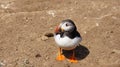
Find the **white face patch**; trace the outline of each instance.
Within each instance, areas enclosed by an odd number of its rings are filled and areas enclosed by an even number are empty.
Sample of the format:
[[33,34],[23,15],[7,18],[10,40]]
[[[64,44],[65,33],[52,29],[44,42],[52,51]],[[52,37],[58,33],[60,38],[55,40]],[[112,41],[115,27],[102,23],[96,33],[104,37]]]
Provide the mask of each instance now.
[[74,29],[74,25],[68,22],[66,22],[60,26],[62,27],[61,28],[65,30],[63,31],[73,31]]

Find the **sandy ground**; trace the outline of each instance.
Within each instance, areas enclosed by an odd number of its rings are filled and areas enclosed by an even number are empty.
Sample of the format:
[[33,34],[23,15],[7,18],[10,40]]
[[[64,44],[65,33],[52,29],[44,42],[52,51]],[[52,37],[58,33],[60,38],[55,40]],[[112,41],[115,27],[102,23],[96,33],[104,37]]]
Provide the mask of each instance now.
[[[53,1],[47,0],[0,0],[0,67],[120,67],[120,0],[51,0]],[[83,39],[79,47],[76,48],[77,57],[79,61],[78,63],[69,63],[67,59],[63,61],[56,61],[55,59],[58,51],[58,47],[57,47],[53,37],[43,37],[46,32],[50,33],[54,31],[55,26],[59,24],[62,20],[66,19],[68,18],[72,19],[75,23],[77,27],[79,32],[80,32]],[[69,53],[70,52],[66,52],[65,54]]]

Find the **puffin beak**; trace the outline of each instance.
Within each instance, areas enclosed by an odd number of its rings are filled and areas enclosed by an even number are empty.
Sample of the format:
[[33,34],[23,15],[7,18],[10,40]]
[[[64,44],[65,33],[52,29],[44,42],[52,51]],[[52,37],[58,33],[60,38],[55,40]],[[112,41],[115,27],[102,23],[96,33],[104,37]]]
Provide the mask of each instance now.
[[61,32],[60,31],[60,27],[58,26],[57,25],[55,29],[55,33]]
[[61,31],[64,32],[64,30],[65,29],[61,28]]
[[64,32],[64,29],[62,28],[61,27],[62,24],[61,24],[57,26],[56,25],[55,32],[56,33]]

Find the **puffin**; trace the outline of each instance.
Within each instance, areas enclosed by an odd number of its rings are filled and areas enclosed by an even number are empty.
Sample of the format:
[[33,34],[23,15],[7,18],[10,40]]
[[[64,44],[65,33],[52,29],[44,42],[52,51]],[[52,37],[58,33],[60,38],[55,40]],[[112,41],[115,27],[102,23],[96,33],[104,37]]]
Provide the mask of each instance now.
[[79,44],[82,40],[82,38],[80,34],[77,30],[77,28],[74,22],[70,19],[64,19],[66,20],[62,20],[60,24],[57,26],[56,27],[54,33],[54,38],[56,43],[59,48],[58,56],[56,57],[56,61],[57,60],[61,61],[65,59],[65,55],[64,57],[62,50],[72,50],[72,54],[69,59],[69,61],[73,63],[78,62],[77,58],[75,57],[75,53],[74,49],[78,46],[79,46]]

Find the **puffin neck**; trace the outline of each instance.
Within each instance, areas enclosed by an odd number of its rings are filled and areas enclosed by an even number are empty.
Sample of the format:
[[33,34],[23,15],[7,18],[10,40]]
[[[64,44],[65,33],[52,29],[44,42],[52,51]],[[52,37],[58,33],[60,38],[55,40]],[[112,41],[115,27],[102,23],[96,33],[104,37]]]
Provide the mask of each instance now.
[[61,32],[60,35],[61,38],[65,36],[67,36],[72,39],[73,38],[74,38],[76,32],[76,28],[71,32],[69,31]]

